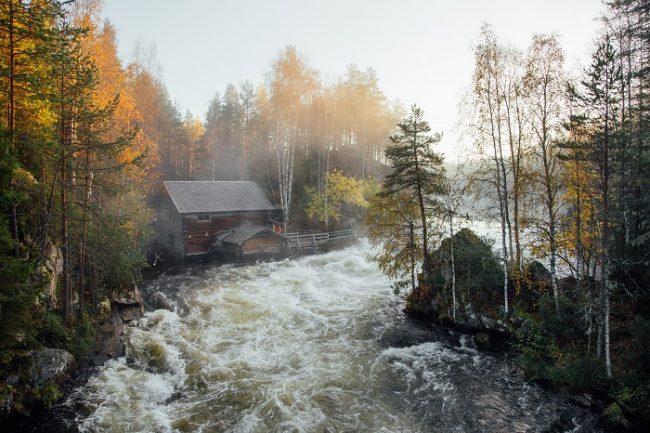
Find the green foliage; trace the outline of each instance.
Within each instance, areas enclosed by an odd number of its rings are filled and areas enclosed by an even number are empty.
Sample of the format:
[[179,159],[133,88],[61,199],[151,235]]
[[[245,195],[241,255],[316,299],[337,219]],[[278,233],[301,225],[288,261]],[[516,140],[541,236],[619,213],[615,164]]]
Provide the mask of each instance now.
[[559,316],[556,312],[554,300],[548,293],[542,297],[537,318],[530,316],[525,317],[516,334],[518,346],[521,352],[521,362],[526,375],[533,380],[546,380],[558,386],[565,387],[572,391],[582,391],[591,389],[605,379],[605,372],[602,362],[598,359],[581,354],[578,344],[585,332],[577,305],[564,297],[559,298]]
[[633,412],[637,416],[641,419],[641,423],[645,422],[647,424],[650,420],[650,383],[646,382],[641,384],[635,385],[624,386],[614,393],[616,400],[623,404]]
[[39,392],[39,396],[42,403],[47,409],[51,409],[54,404],[63,396],[63,392],[58,384],[55,381],[51,380],[46,382]]
[[68,344],[68,331],[62,318],[59,314],[52,311],[46,311],[40,318],[40,322],[37,327],[38,331],[37,337],[39,342],[46,347],[61,348],[67,348]]
[[[98,252],[92,257],[96,264],[103,288],[119,288],[127,286],[139,280],[141,271],[146,264],[146,258],[144,254],[141,242],[148,236],[137,228],[129,229],[130,221],[119,221],[106,215],[97,221],[89,238],[88,242],[92,249]],[[103,294],[99,292],[98,299]]]
[[639,378],[650,382],[650,320],[647,320],[641,317],[636,317],[634,322],[630,330],[631,337],[631,344],[628,358],[630,366],[632,366],[637,373]]
[[547,323],[539,323],[528,317],[517,331],[517,340],[521,355],[521,364],[527,377],[532,380],[548,381],[558,386],[565,387],[574,392],[588,390],[605,378],[603,365],[597,358],[582,356],[577,354],[574,348],[561,347],[558,343],[557,338],[549,333],[547,329],[556,330],[554,326]]
[[539,314],[543,331],[556,341],[558,345],[563,346],[582,337],[585,333],[582,319],[578,306],[567,298],[562,296],[558,299],[559,303],[559,315],[555,309],[555,304],[553,299],[550,295],[546,294],[541,299],[539,310]]
[[369,240],[376,246],[380,247],[380,252],[372,257],[379,267],[393,282],[393,288],[394,292],[400,292],[408,287],[415,288],[415,267],[422,260],[421,237],[419,226],[419,209],[408,194],[403,193],[386,196],[376,195],[370,199],[366,220]]
[[444,192],[443,159],[442,155],[433,151],[432,146],[440,141],[441,134],[429,135],[431,129],[428,123],[423,118],[423,111],[415,105],[411,107],[409,115],[398,124],[399,133],[390,137],[392,143],[387,148],[385,154],[392,164],[392,171],[385,179],[383,195],[387,195],[406,190],[411,192],[414,196],[421,193],[426,195],[436,193],[440,194]]
[[[14,253],[16,245],[9,229],[10,223],[7,217],[12,207],[18,205],[23,199],[22,195],[16,192],[11,185],[18,166],[11,157],[2,157],[0,161],[0,361],[7,360],[11,357],[11,350],[21,345],[30,344],[34,335],[32,323],[32,308],[42,286],[40,279],[34,275],[35,267],[31,261],[22,257],[15,257]],[[8,144],[4,134],[0,139],[0,154],[6,155]]]
[[38,331],[37,339],[43,346],[64,349],[70,352],[77,359],[83,359],[91,350],[95,340],[94,324],[88,315],[83,315],[75,325],[66,325],[61,316],[55,312],[47,311],[41,317],[37,327]]
[[95,330],[94,325],[90,318],[85,314],[72,330],[72,337],[67,346],[67,350],[74,355],[76,359],[84,359],[91,351],[95,341]]

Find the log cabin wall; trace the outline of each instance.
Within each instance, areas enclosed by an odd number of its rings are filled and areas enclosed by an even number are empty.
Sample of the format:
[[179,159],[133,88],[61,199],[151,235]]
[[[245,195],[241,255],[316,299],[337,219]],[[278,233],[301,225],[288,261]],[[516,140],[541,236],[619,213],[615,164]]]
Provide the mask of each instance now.
[[211,251],[213,244],[218,236],[222,234],[227,230],[231,229],[247,221],[259,225],[266,225],[267,215],[267,211],[244,211],[240,212],[196,214],[187,214],[183,215],[183,224],[185,255],[196,255],[205,254]]
[[170,198],[168,196],[163,199],[161,204],[156,209],[156,219],[155,228],[158,247],[175,256],[183,256],[185,252],[183,238],[183,217],[177,210]]

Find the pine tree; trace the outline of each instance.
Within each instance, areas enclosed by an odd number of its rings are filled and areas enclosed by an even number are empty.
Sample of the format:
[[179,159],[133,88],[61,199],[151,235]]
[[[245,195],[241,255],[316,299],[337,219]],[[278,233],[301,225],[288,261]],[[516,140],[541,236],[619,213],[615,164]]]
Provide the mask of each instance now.
[[387,148],[385,152],[386,157],[392,162],[392,172],[386,177],[381,195],[388,196],[404,191],[410,192],[412,198],[418,206],[422,236],[422,253],[424,260],[423,268],[427,273],[430,265],[428,227],[427,215],[431,209],[433,195],[444,193],[444,178],[443,159],[442,155],[433,151],[432,146],[440,141],[441,134],[430,135],[431,127],[423,118],[423,110],[413,104],[408,116],[398,124],[399,133],[390,137],[391,143]]

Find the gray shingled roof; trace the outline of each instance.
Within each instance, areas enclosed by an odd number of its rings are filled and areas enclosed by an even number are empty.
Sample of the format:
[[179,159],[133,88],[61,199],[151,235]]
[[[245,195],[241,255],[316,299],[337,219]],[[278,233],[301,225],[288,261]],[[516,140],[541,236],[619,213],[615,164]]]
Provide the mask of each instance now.
[[276,208],[254,181],[165,181],[164,185],[179,213],[201,213],[272,210]]
[[[250,223],[247,222],[233,229],[229,232],[221,236],[219,239],[222,242],[234,244],[241,245],[245,242],[261,232],[267,232],[274,233],[270,228]],[[278,236],[282,236],[277,234],[276,234]]]

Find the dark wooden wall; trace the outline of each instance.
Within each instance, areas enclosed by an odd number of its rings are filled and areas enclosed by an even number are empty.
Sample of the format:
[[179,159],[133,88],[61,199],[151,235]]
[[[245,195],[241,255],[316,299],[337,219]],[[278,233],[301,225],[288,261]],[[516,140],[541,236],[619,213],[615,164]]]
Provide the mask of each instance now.
[[255,212],[219,213],[202,215],[210,215],[210,221],[198,221],[198,214],[187,214],[183,216],[185,255],[195,255],[208,253],[211,249],[213,244],[218,236],[222,234],[227,230],[231,229],[247,221],[259,225],[266,225],[267,211],[257,211]]
[[183,228],[183,223],[181,214],[177,212],[176,208],[169,197],[165,196],[156,208],[156,220],[155,227],[157,243],[158,247],[176,256],[184,256]]

